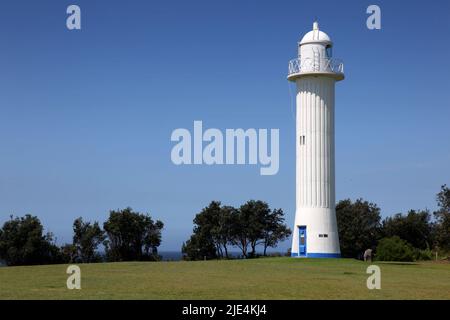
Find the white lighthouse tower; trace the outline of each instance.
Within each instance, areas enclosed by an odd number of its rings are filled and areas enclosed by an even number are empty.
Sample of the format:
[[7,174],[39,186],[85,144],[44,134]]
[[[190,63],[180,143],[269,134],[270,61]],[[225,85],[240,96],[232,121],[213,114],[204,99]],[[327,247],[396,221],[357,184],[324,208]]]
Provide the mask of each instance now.
[[340,257],[340,250],[335,211],[335,153],[334,130],[334,116],[335,82],[339,81],[344,79],[343,66],[342,62],[332,57],[332,43],[330,37],[319,29],[318,23],[314,21],[313,30],[305,35],[298,45],[298,58],[289,61],[289,69],[288,80],[296,83],[297,90],[296,99],[296,213],[293,231],[293,240],[291,252],[293,257],[328,258]]

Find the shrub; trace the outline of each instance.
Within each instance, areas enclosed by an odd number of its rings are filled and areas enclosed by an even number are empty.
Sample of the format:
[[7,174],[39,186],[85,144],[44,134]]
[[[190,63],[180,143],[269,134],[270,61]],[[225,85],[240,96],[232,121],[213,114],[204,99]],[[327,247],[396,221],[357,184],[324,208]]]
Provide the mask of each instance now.
[[388,238],[384,238],[380,240],[376,251],[377,255],[377,260],[384,261],[404,261],[402,262],[410,261],[414,261],[415,256],[415,252],[413,247],[409,243],[397,236],[395,236]]
[[432,260],[433,258],[433,253],[431,250],[427,249],[424,250],[416,249],[415,254],[415,260]]

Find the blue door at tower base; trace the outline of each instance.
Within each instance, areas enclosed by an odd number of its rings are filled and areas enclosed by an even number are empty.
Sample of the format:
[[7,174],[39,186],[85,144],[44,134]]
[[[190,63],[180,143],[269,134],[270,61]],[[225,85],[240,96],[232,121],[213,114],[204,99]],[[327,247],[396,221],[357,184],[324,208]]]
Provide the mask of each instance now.
[[308,253],[305,255],[300,254],[300,255],[297,253],[292,252],[294,253],[291,253],[291,257],[308,258],[341,258],[341,254],[339,253]]
[[299,237],[299,250],[298,255],[301,257],[306,257],[307,255],[307,239],[306,226],[300,226],[298,227]]

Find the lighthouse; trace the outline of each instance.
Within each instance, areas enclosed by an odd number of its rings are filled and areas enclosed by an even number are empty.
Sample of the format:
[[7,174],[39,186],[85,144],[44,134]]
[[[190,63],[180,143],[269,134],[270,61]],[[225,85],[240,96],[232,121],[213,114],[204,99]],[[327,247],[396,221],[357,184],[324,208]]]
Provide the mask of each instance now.
[[288,71],[288,80],[296,83],[296,210],[291,253],[292,257],[323,258],[340,258],[340,250],[335,209],[335,146],[334,123],[335,83],[344,79],[343,63],[332,56],[333,43],[328,35],[319,29],[318,22],[313,22],[313,31],[307,32],[298,45],[298,57],[289,62]]

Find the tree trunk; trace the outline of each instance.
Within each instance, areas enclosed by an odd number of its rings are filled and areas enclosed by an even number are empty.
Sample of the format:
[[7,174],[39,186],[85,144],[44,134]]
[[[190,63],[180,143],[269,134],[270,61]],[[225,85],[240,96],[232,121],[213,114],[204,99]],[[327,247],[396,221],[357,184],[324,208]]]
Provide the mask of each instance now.
[[251,257],[255,257],[256,253],[256,242],[252,242],[251,245],[252,250],[251,253]]
[[244,257],[247,258],[247,245],[246,240],[242,241],[241,242],[242,247],[241,249]]
[[226,243],[222,246],[224,246],[225,255],[226,259],[229,259],[228,251]]

